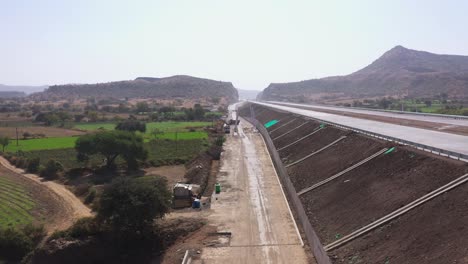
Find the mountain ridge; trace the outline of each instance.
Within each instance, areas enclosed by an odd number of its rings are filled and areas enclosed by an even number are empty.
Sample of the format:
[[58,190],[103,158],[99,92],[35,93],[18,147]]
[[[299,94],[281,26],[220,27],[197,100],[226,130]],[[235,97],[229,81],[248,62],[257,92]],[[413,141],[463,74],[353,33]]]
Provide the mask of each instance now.
[[[413,97],[433,97],[445,92],[450,98],[468,98],[468,56],[437,54],[409,49],[402,46],[396,46],[385,53],[367,66],[348,75],[340,76],[334,76],[289,83],[272,83],[262,92],[259,98],[264,100],[319,101],[325,97],[343,97],[356,98],[382,96]],[[301,95],[305,98],[300,99]]]
[[138,77],[133,80],[118,81],[105,83],[89,84],[78,84],[56,85],[51,86],[42,93],[37,93],[32,95],[33,98],[85,98],[89,97],[100,98],[141,98],[145,97],[152,98],[181,98],[194,99],[204,97],[224,97],[230,102],[235,102],[238,98],[238,93],[231,82],[225,82],[183,75],[177,75],[173,76],[160,78],[154,77]]

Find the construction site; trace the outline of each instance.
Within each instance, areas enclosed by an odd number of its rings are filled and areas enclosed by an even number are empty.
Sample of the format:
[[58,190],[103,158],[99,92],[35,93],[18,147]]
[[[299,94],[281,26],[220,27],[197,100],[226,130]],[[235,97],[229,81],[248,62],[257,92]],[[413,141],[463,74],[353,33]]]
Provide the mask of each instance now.
[[263,136],[296,219],[304,237],[318,263],[468,263],[468,230],[466,226],[468,219],[468,208],[467,193],[468,167],[463,155],[439,155],[442,151],[429,151],[373,134],[369,134],[332,123],[265,105],[245,102],[239,109],[240,115],[254,124]]

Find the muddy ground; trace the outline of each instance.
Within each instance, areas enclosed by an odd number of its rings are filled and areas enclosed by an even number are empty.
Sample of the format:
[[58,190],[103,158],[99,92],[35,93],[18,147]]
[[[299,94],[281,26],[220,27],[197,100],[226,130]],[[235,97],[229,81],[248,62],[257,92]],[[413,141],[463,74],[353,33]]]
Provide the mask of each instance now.
[[[345,139],[323,151],[311,157],[303,162],[288,168],[288,173],[294,186],[295,186],[297,191],[299,191],[334,175],[370,156],[382,149],[388,144],[380,141],[359,135],[355,133],[350,133]],[[317,141],[321,142],[320,137]]]
[[318,129],[320,124],[317,122],[311,121],[307,121],[308,123],[302,126],[298,129],[279,138],[274,140],[274,143],[277,149],[279,149],[313,132]]
[[[342,130],[331,127],[327,127],[322,129],[313,135],[304,139],[299,143],[293,147],[287,148],[280,151],[279,152],[281,158],[285,164],[289,164],[298,160],[328,145],[338,139],[342,136],[349,134],[349,131]],[[309,161],[307,160],[303,163],[308,163]],[[298,164],[293,166],[299,166],[301,163]]]
[[327,244],[339,237],[349,233],[407,204],[429,192],[466,173],[467,167],[455,162],[449,162],[443,159],[423,155],[407,147],[397,147],[395,151],[385,155],[381,155],[361,166],[345,174],[341,177],[323,186],[309,192],[300,197],[307,213],[323,244]]
[[297,119],[293,119],[286,123],[281,124],[279,123],[274,126],[277,126],[275,130],[271,130],[270,132],[270,136],[273,140],[274,139],[280,136],[289,131],[294,129],[300,125],[304,124],[306,122],[304,119],[300,118],[295,118]]
[[468,263],[468,229],[466,225],[468,221],[468,185],[464,184],[449,192],[444,194],[404,215],[388,224],[329,253],[334,263],[396,263],[403,264],[426,263],[436,264],[457,263]]

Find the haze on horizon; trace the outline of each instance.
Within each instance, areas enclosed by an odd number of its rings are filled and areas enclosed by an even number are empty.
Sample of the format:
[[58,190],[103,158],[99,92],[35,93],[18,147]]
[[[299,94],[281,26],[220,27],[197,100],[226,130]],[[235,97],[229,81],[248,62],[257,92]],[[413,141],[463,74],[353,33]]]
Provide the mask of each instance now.
[[39,1],[25,0],[3,2],[0,11],[0,32],[2,39],[0,43],[0,84],[17,85],[34,85],[76,83],[92,83],[134,79],[139,76],[163,77],[182,74],[224,81],[231,81],[236,88],[262,90],[272,82],[289,82],[351,73],[371,63],[386,51],[397,45],[402,45],[408,48],[443,54],[468,55],[468,37],[466,33],[468,2],[452,1],[375,1],[367,0],[356,3],[340,1],[228,1],[150,1],[94,1],[90,0],[76,1]]

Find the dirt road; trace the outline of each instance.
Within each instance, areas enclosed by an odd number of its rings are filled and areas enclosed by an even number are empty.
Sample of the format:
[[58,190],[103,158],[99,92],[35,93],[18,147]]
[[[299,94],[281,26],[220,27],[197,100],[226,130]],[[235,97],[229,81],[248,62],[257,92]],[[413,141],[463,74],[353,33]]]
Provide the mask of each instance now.
[[217,178],[222,187],[222,193],[213,195],[209,222],[217,226],[219,232],[231,232],[232,236],[229,241],[224,241],[224,246],[216,247],[208,247],[203,249],[200,260],[196,260],[194,263],[309,263],[314,261],[307,257],[295,224],[284,196],[277,176],[265,145],[260,134],[256,133],[247,121],[241,120],[238,133],[232,133],[227,138],[221,162],[221,168]]
[[25,174],[24,171],[13,166],[4,158],[0,156],[0,166],[2,166],[16,174],[20,177],[24,177],[38,184],[45,189],[49,190],[60,208],[57,208],[58,213],[53,218],[52,222],[46,224],[47,230],[52,231],[57,229],[62,230],[67,228],[77,219],[83,217],[91,216],[91,210],[87,207],[71,192],[64,186],[52,181],[42,181],[41,178],[33,174]]

